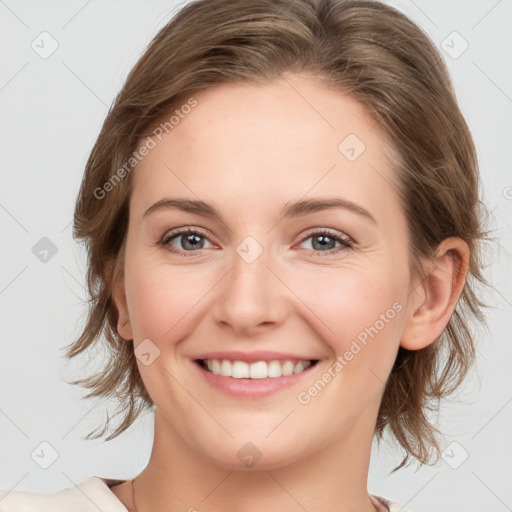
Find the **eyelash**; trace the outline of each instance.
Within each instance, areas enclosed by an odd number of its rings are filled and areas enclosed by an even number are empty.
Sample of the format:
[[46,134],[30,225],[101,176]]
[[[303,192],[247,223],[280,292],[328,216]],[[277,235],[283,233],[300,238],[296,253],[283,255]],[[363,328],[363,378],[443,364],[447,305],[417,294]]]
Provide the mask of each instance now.
[[[336,248],[325,251],[316,251],[312,248],[307,250],[323,256],[327,256],[335,254],[342,250],[353,248],[353,243],[349,238],[343,237],[329,230],[324,228],[309,234],[301,240],[301,243],[310,238],[321,236],[327,236],[342,245]],[[200,236],[209,240],[207,235],[199,229],[187,227],[188,228],[180,228],[172,231],[162,239],[159,243],[170,252],[176,254],[187,257],[196,255],[202,251],[182,251],[169,245],[171,241],[181,235],[188,234],[195,234]]]

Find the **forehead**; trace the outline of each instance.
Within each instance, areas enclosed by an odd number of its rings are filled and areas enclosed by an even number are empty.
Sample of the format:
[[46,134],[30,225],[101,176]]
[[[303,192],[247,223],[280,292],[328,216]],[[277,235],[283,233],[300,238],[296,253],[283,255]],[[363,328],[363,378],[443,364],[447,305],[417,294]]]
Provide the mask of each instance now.
[[134,205],[160,199],[164,193],[189,197],[197,196],[220,206],[227,199],[233,207],[267,200],[282,203],[305,195],[314,196],[340,194],[356,201],[384,208],[398,201],[393,185],[394,174],[388,158],[393,149],[378,124],[368,113],[365,107],[349,95],[331,89],[308,77],[289,76],[266,84],[231,84],[218,86],[192,95],[196,103],[193,109],[174,107],[179,111],[171,128],[158,139],[153,137],[156,145],[140,163],[134,173]]

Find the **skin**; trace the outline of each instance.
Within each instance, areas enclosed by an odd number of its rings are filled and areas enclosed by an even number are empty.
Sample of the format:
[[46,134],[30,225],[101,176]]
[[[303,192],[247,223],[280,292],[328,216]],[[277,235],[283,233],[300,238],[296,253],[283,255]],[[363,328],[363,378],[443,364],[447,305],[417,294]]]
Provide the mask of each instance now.
[[[199,104],[152,149],[135,170],[123,276],[115,286],[114,298],[119,312],[118,333],[135,347],[148,338],[161,352],[149,366],[137,361],[143,381],[156,406],[154,442],[149,464],[135,480],[137,510],[183,511],[191,509],[217,511],[377,511],[366,488],[372,438],[384,387],[400,345],[414,351],[434,342],[448,322],[465,281],[469,251],[461,239],[449,238],[439,246],[437,262],[422,260],[426,278],[410,275],[406,219],[392,184],[393,170],[387,158],[391,145],[359,102],[304,75],[291,75],[264,85],[223,85],[194,95]],[[211,387],[192,371],[193,357],[209,350],[277,350],[305,355],[321,360],[299,384],[260,400],[232,398]],[[296,396],[316,382],[350,346],[352,340],[398,302],[402,308],[306,406]],[[288,201],[332,196],[352,201],[367,210],[376,222],[346,209],[335,208],[280,220],[280,210]],[[199,199],[211,204],[221,212],[223,221],[169,208],[144,216],[146,209],[165,197]],[[173,228],[196,227],[208,235],[195,250],[178,235],[166,247],[159,243]],[[349,133],[355,134],[367,147],[355,161],[349,161],[337,148]],[[248,235],[255,239],[264,252],[250,265],[235,250]],[[335,242],[323,250],[314,234],[323,228],[353,241],[352,249]],[[262,456],[252,468],[246,467],[236,454],[248,441],[254,444]],[[134,510],[130,480],[112,489],[129,511]],[[171,253],[169,247],[190,252],[185,256]]]

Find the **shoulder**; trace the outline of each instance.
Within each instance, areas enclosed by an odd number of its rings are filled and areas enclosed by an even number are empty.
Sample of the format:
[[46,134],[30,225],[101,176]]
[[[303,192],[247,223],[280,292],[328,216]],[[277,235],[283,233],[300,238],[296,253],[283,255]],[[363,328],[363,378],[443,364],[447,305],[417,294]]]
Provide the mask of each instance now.
[[96,476],[92,476],[85,481],[72,487],[48,494],[43,494],[29,491],[9,490],[4,489],[0,490],[0,512],[68,512],[72,510],[76,512],[97,512],[101,510],[105,512],[127,512],[127,510],[108,487],[120,481],[112,479],[106,479]]
[[370,495],[376,503],[381,506],[383,511],[390,512],[407,512],[409,511],[397,503],[381,496],[375,495]]

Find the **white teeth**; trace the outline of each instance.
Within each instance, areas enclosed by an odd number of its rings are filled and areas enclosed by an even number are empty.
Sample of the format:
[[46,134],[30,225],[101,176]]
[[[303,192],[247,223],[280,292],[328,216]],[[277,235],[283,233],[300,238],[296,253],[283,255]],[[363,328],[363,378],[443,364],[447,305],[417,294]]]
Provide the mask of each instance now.
[[[249,366],[246,362],[240,361],[234,361],[232,364],[232,372],[231,376],[235,378],[249,378]],[[225,360],[229,365],[229,361]],[[227,375],[222,375],[225,376],[229,376]]]
[[223,360],[221,363],[220,367],[220,371],[219,373],[225,376],[232,376],[232,366],[229,361]]
[[221,370],[220,365],[220,361],[218,360],[213,360],[212,363],[212,367],[211,371],[215,374],[220,374]]
[[268,377],[280,377],[282,374],[281,364],[277,361],[271,361],[266,365],[268,366],[267,371]]
[[249,369],[249,377],[253,379],[258,379],[267,378],[268,374],[268,367],[267,363],[263,361],[261,361],[250,364]]
[[301,361],[295,364],[293,372],[296,374],[297,373],[299,373],[303,371],[305,367],[304,368],[304,363]]
[[286,375],[284,376],[290,375],[293,373],[294,367],[294,363],[291,361],[285,361],[282,366],[282,375]]
[[264,361],[258,361],[250,364],[243,361],[237,361],[212,359],[205,361],[208,370],[217,375],[235,378],[248,378],[255,379],[274,378],[299,373],[303,371],[311,365],[311,361],[301,361],[295,362],[291,360],[281,361],[273,360],[268,362]]

